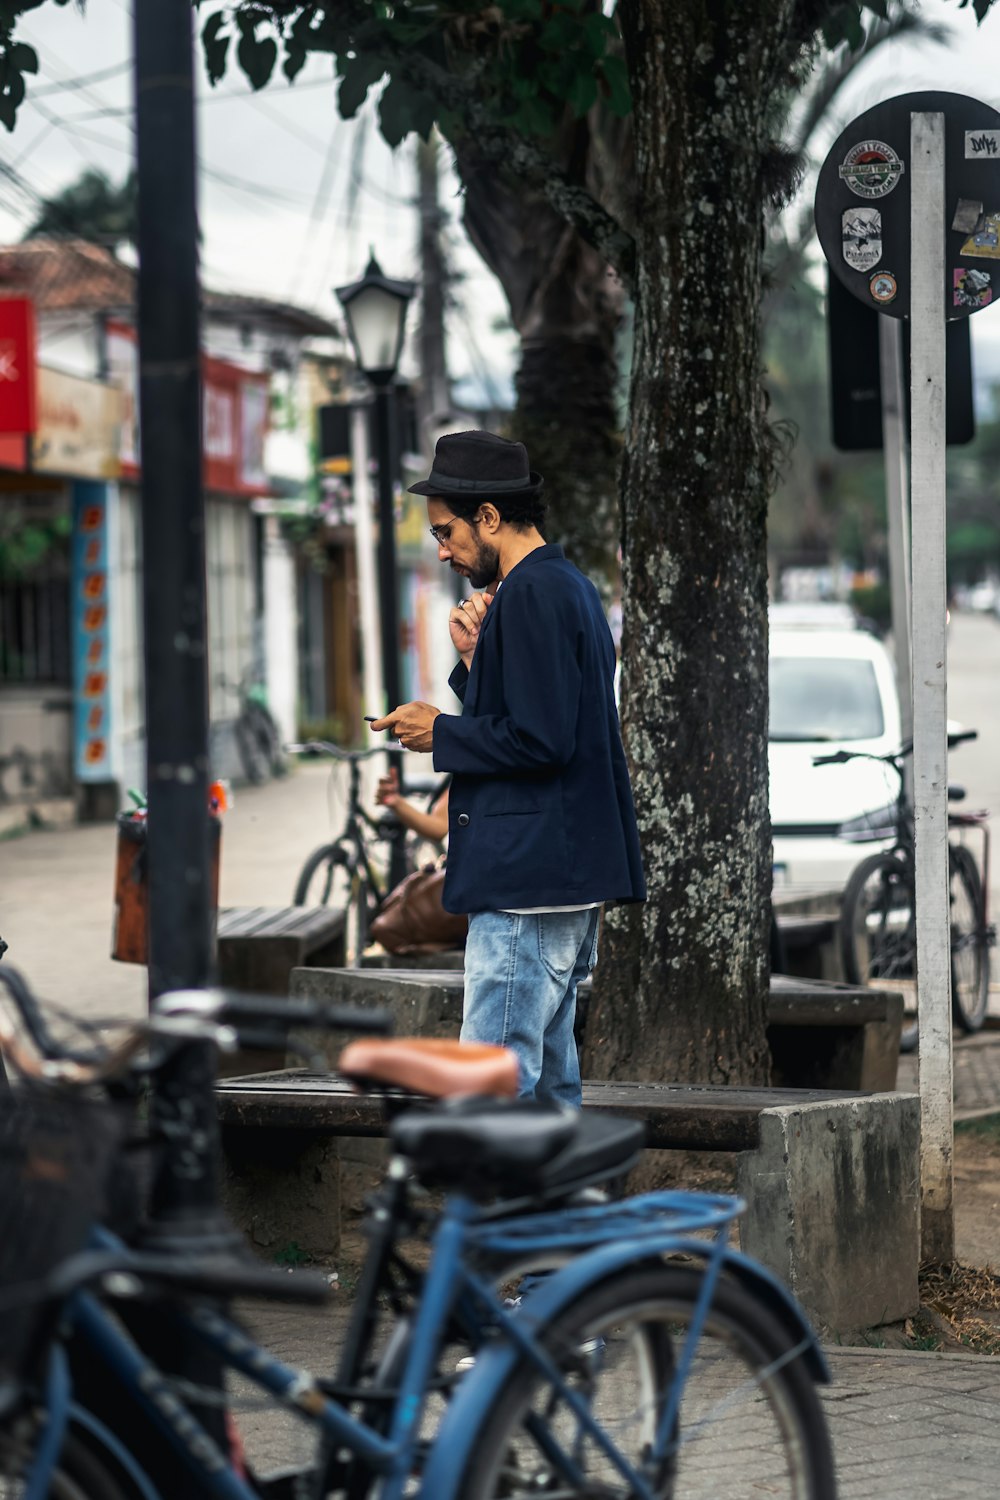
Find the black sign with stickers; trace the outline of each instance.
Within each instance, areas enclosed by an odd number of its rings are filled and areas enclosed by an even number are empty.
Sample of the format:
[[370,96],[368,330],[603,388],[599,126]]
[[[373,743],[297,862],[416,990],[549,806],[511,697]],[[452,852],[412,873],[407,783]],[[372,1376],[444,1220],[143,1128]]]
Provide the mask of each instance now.
[[913,112],[943,113],[945,121],[945,190],[946,222],[941,226],[946,244],[944,299],[946,319],[961,319],[1000,299],[1000,112],[983,102],[959,94],[927,91],[901,95],[877,105],[856,118],[839,137],[820,170],[815,203],[817,234],[832,271],[842,285],[869,308],[905,319],[910,315],[910,117]]

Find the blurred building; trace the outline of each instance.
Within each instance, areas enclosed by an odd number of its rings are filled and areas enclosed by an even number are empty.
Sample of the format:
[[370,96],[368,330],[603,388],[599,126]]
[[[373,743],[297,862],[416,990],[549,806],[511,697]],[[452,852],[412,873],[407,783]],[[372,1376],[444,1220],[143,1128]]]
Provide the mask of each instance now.
[[[37,407],[33,432],[0,435],[0,795],[16,795],[20,781],[46,796],[74,796],[82,816],[106,816],[120,804],[126,788],[144,784],[144,741],[137,347],[134,323],[135,273],[108,251],[86,242],[38,239],[0,251],[0,299],[25,301],[33,310],[38,333],[34,377]],[[346,706],[356,647],[347,570],[348,538],[331,547],[342,563],[340,584],[326,585],[341,601],[346,624],[338,639],[321,620],[317,636],[309,541],[317,498],[316,409],[337,390],[345,362],[334,325],[310,312],[276,301],[205,291],[203,311],[203,427],[213,772],[239,776],[233,731],[243,684],[262,683],[283,736],[294,737],[302,708],[327,711],[331,676]],[[310,688],[310,652],[323,660],[324,693]],[[0,336],[0,403],[5,354]]]

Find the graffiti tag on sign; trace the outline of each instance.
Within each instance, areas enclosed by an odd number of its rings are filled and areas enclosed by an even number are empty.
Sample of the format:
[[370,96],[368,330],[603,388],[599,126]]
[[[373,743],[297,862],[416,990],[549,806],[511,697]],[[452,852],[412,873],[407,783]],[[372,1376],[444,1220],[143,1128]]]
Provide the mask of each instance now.
[[965,158],[973,160],[1000,160],[1000,129],[983,129],[964,132],[965,148]]

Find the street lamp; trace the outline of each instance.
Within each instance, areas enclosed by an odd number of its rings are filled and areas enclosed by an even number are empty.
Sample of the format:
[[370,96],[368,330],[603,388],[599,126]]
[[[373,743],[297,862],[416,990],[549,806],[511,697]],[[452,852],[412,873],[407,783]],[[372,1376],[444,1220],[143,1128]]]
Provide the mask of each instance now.
[[[417,288],[413,282],[392,280],[384,276],[372,252],[365,274],[360,280],[336,289],[358,365],[374,387],[379,519],[379,579],[383,680],[388,708],[400,704],[401,692],[399,665],[399,623],[394,524],[395,439],[397,428],[393,383],[403,345],[407,308]],[[395,886],[405,875],[402,841],[393,846],[389,878]],[[389,756],[402,788],[404,779],[401,753],[395,752]]]

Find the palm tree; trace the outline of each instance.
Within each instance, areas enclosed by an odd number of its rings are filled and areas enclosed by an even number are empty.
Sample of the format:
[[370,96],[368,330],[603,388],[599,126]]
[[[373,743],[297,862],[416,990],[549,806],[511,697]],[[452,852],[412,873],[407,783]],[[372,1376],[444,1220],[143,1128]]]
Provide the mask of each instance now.
[[104,173],[96,169],[88,169],[74,182],[53,197],[43,200],[38,216],[24,235],[24,240],[42,236],[78,238],[105,245],[113,251],[121,242],[134,242],[136,230],[136,176],[132,171],[120,186],[115,186]]

